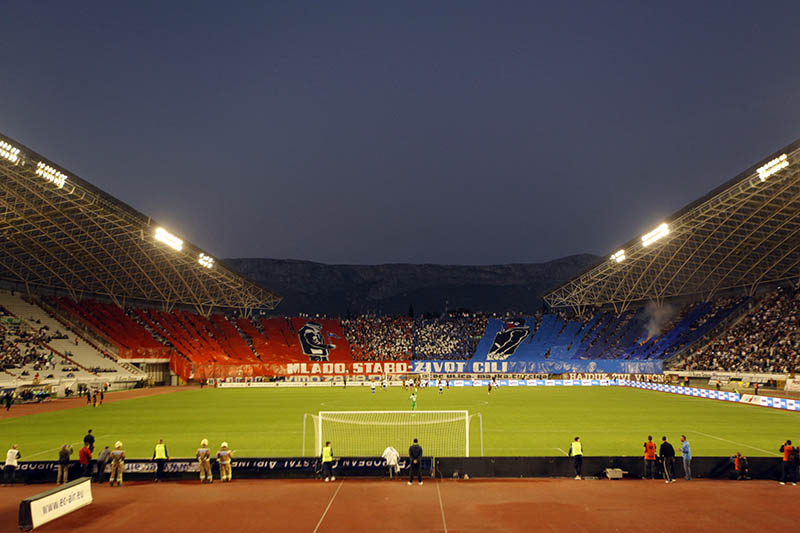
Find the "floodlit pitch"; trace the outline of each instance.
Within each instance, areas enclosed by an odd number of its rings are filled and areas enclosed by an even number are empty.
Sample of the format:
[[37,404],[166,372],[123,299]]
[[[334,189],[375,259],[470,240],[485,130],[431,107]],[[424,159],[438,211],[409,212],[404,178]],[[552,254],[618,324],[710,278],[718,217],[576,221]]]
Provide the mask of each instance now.
[[[574,388],[540,388],[523,389],[503,388],[488,395],[486,389],[449,389],[441,395],[434,389],[419,390],[418,410],[465,410],[483,417],[484,456],[564,456],[572,437],[580,435],[587,455],[641,455],[643,441],[649,433],[659,440],[662,434],[677,442],[680,434],[687,434],[696,456],[728,456],[738,451],[751,456],[778,456],[777,449],[786,438],[799,439],[797,413],[648,391],[612,387]],[[13,418],[0,418],[0,431],[8,443],[19,443],[24,460],[54,460],[62,443],[80,444],[87,429],[92,428],[100,447],[122,440],[129,458],[149,458],[159,437],[165,439],[170,457],[191,457],[202,438],[208,438],[212,448],[227,440],[238,456],[299,456],[302,452],[303,414],[322,411],[401,410],[409,408],[407,391],[396,387],[371,394],[368,387],[293,389],[191,389],[155,396],[114,402],[95,408],[83,407]],[[471,455],[479,455],[479,437],[476,423],[470,436]]]

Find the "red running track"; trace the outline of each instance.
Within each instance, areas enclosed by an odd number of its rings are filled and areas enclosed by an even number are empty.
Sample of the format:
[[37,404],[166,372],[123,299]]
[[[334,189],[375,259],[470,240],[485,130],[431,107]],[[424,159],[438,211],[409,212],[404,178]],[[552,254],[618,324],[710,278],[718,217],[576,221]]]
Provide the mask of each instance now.
[[[424,486],[408,486],[404,480],[338,480],[330,484],[315,480],[236,480],[228,484],[202,485],[198,482],[132,482],[121,488],[94,485],[94,504],[37,529],[43,532],[146,532],[195,533],[225,531],[240,533],[269,531],[302,532],[407,531],[419,532],[520,531],[645,531],[650,532],[729,531],[741,532],[794,531],[800,518],[800,487],[780,486],[777,482],[757,481],[742,482],[698,480],[667,485],[659,481],[629,480],[614,481],[604,480],[529,479],[513,480],[425,481]],[[16,531],[19,500],[52,487],[50,484],[0,488],[0,532]]]

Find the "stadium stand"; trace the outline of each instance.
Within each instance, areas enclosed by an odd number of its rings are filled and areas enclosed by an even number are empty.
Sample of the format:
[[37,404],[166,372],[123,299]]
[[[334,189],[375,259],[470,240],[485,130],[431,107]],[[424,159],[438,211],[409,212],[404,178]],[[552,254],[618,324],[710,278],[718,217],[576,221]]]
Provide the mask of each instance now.
[[116,305],[97,301],[92,299],[81,300],[77,302],[65,297],[59,297],[54,302],[66,311],[73,314],[75,318],[82,321],[100,335],[118,348],[118,355],[123,358],[130,358],[152,356],[169,356],[169,349],[156,339],[141,325],[127,316],[123,310]]
[[4,351],[4,369],[17,378],[33,377],[37,381],[68,379],[78,379],[88,382],[108,382],[117,386],[142,380],[146,374],[136,368],[119,362],[93,345],[86,339],[78,336],[45,310],[17,294],[0,290],[0,302],[4,315],[18,319],[15,332],[8,331],[4,336],[4,345],[9,346]]
[[474,355],[478,342],[483,336],[486,329],[487,319],[482,317],[456,316],[445,316],[434,318],[417,318],[414,322],[414,340],[413,359],[469,359]]
[[685,358],[679,360],[675,365],[674,369],[777,373],[792,373],[800,371],[800,329],[797,322],[800,317],[800,291],[792,287],[779,287],[765,294],[747,313],[742,319],[698,347],[691,349]]
[[413,325],[413,320],[408,317],[359,316],[354,318],[343,319],[342,323],[346,339],[350,345],[353,359],[361,361],[368,360],[406,360],[411,358],[414,344]]
[[[5,293],[0,300],[7,318],[2,325],[6,372],[25,371],[51,364],[50,352],[90,376],[107,373],[130,377],[142,372],[128,364],[158,364],[188,381],[199,376],[266,375],[277,370],[273,365],[316,362],[477,360],[564,362],[561,367],[541,365],[542,371],[591,371],[604,361],[628,361],[659,372],[663,360],[683,361],[684,368],[786,370],[796,368],[795,293],[777,293],[754,302],[751,297],[759,286],[789,280],[800,262],[800,209],[800,175],[794,162],[800,152],[800,141],[783,149],[671,216],[655,231],[630,241],[610,257],[544,296],[549,312],[501,318],[460,314],[420,318],[365,316],[342,319],[264,316],[281,298],[232,271],[190,243],[170,234],[146,217],[9,138],[0,136],[18,155],[0,161],[0,187],[8,220],[24,220],[0,242],[0,277],[12,287],[26,286],[26,294],[35,294],[37,286],[61,295],[33,302]],[[654,325],[652,300],[671,310],[667,320]],[[58,179],[45,179],[34,170],[46,164]],[[749,305],[757,309],[739,323],[734,320]],[[730,322],[738,325],[721,334],[716,331]],[[501,349],[496,347],[512,338],[519,342]],[[71,339],[55,334],[69,329]],[[63,242],[71,243],[70,253],[64,253]],[[736,293],[744,296],[733,298],[716,295]],[[82,338],[73,347],[76,330]],[[521,365],[527,372],[538,365]],[[704,348],[692,347],[702,339]]]

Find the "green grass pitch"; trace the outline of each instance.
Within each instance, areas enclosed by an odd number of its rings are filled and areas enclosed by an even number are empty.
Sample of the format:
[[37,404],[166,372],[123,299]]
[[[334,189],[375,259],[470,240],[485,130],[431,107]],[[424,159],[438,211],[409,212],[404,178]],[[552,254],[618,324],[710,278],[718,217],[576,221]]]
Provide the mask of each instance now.
[[[486,389],[452,388],[440,396],[434,388],[419,392],[418,410],[464,409],[483,416],[485,456],[562,456],[574,436],[581,436],[586,455],[640,455],[643,440],[651,433],[658,442],[663,434],[677,445],[680,434],[687,434],[695,456],[726,456],[738,451],[751,456],[776,456],[779,446],[787,437],[800,442],[800,413],[618,387],[563,387],[505,388],[488,395]],[[84,407],[15,418],[0,418],[0,447],[18,443],[24,460],[55,460],[58,448],[65,443],[80,444],[87,429],[92,428],[100,447],[122,440],[129,458],[149,458],[156,440],[164,437],[171,457],[192,457],[202,437],[208,438],[213,449],[226,439],[240,457],[299,456],[302,448],[303,414],[327,410],[401,410],[410,408],[409,393],[398,387],[372,394],[366,387],[295,389],[192,389],[144,398],[125,400],[96,407]],[[471,455],[479,455],[477,424],[471,425]],[[308,425],[313,443],[313,429]]]

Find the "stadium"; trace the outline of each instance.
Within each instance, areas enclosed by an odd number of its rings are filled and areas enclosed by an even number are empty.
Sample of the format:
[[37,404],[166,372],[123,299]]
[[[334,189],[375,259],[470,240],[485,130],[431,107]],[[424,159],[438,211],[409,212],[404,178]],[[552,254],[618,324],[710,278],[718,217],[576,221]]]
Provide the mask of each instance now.
[[788,66],[800,42],[800,5],[558,2],[162,2],[5,2],[0,20],[4,57],[0,107],[0,531],[139,533],[580,531],[792,531],[800,520],[800,143],[800,73]]
[[[747,478],[778,480],[782,474],[778,446],[797,425],[798,357],[794,350],[800,295],[796,287],[800,248],[800,140],[780,149],[668,218],[650,233],[628,241],[606,259],[546,295],[548,311],[534,316],[443,316],[435,318],[360,316],[340,319],[279,316],[280,296],[232,271],[214,257],[9,136],[0,136],[3,221],[2,260],[3,398],[14,398],[2,421],[3,433],[25,451],[16,476],[17,484],[53,483],[57,464],[52,458],[64,442],[80,448],[75,428],[93,427],[98,444],[125,443],[125,480],[148,485],[156,468],[150,455],[158,438],[169,444],[170,459],[164,474],[185,492],[200,470],[192,455],[201,439],[232,443],[234,480],[243,484],[263,478],[317,479],[324,441],[335,443],[334,479],[386,478],[385,448],[404,450],[415,437],[425,444],[424,474],[438,483],[459,483],[463,492],[468,478],[573,477],[572,441],[579,434],[587,454],[578,478],[644,477],[641,443],[646,435],[685,435],[693,446],[693,477],[720,484],[743,475],[731,459],[737,452],[749,458]],[[293,491],[307,490],[301,481],[285,481]],[[656,310],[673,310],[658,325]],[[74,462],[69,476],[79,478],[81,465]],[[496,486],[496,493],[528,489]],[[80,516],[80,510],[52,526]]]

